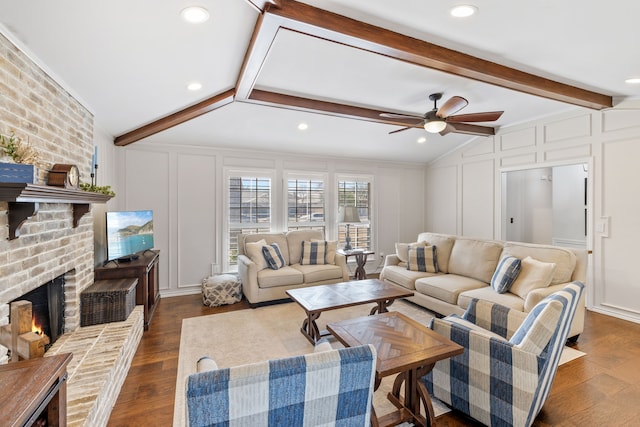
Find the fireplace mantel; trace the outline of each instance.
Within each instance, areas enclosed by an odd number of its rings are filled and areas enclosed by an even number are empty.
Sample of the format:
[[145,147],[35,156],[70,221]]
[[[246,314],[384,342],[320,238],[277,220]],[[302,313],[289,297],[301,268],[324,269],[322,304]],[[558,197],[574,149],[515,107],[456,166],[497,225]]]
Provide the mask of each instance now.
[[9,241],[19,237],[19,228],[23,222],[35,214],[38,210],[38,203],[70,203],[73,207],[73,227],[76,228],[82,216],[89,212],[91,203],[105,203],[113,196],[73,189],[25,183],[0,183],[0,201],[8,201]]

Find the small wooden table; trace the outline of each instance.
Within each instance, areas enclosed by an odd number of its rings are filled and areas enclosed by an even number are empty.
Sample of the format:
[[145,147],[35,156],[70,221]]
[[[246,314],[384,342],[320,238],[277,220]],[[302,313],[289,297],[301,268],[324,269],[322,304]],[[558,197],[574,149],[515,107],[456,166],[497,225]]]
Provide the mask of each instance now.
[[10,363],[0,367],[0,387],[2,391],[0,399],[0,412],[3,426],[31,426],[46,411],[46,426],[67,426],[67,415],[66,411],[67,399],[66,385],[67,375],[67,365],[72,358],[72,353],[63,354]]
[[[437,361],[463,353],[463,347],[438,334],[422,324],[398,312],[389,312],[376,316],[356,318],[326,325],[328,329],[343,345],[349,347],[370,344],[374,345],[377,351],[376,390],[382,378],[394,374],[398,374],[388,398],[399,410],[373,421],[380,426],[394,425],[406,421],[414,422],[420,425],[435,425],[435,417],[432,404],[425,387],[418,380],[432,370]],[[422,400],[426,411],[426,418],[420,415],[420,400]],[[404,381],[404,400],[400,400],[400,389]]]
[[362,280],[366,279],[366,274],[365,267],[368,255],[374,254],[376,252],[365,250],[360,250],[356,249],[347,251],[341,249],[337,252],[343,255],[347,258],[354,256],[356,260],[356,270],[354,276],[355,280]]
[[322,312],[337,309],[358,305],[372,303],[378,304],[371,310],[370,315],[388,312],[387,308],[398,298],[413,296],[413,292],[386,283],[377,279],[369,279],[365,280],[353,281],[287,290],[286,293],[305,310],[307,317],[303,322],[300,332],[314,345],[323,336],[329,335],[329,333],[320,331],[316,323]]

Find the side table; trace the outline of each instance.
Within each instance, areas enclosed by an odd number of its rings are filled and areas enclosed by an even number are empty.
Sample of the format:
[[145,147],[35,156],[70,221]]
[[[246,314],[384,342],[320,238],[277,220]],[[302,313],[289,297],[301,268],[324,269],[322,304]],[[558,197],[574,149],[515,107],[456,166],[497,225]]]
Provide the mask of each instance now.
[[354,278],[357,280],[362,280],[366,279],[366,272],[364,268],[367,260],[368,255],[374,254],[376,252],[365,250],[358,250],[358,249],[346,251],[341,249],[337,252],[343,255],[348,259],[350,257],[355,257],[357,267],[355,273]]

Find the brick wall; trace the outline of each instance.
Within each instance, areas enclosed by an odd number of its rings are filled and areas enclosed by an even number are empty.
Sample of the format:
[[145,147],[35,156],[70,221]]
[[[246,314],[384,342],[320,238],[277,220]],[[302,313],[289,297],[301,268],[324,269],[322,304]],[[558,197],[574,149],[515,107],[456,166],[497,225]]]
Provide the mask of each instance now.
[[[20,230],[20,238],[8,241],[7,202],[0,202],[0,326],[8,323],[9,301],[61,275],[66,274],[65,296],[67,303],[65,309],[65,329],[70,332],[79,326],[79,293],[93,282],[94,252],[93,222],[91,214],[84,215],[77,228],[72,227],[72,205],[60,203],[40,203],[38,213],[24,223]],[[88,182],[93,150],[93,115],[6,38],[0,33],[0,133],[7,134],[12,130],[24,141],[30,143],[40,154],[40,160],[49,166],[55,163],[71,163],[79,166],[82,181]],[[46,175],[46,168],[38,173],[42,184]],[[7,350],[0,347],[0,363]]]

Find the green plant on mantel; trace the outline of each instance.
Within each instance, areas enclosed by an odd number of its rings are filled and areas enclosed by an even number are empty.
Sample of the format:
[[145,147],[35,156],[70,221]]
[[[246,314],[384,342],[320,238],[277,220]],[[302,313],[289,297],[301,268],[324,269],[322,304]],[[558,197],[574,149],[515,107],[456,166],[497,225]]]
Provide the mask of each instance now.
[[80,188],[85,191],[89,192],[98,193],[110,196],[115,196],[115,192],[111,189],[111,186],[100,186],[94,185],[87,183],[80,183]]
[[39,166],[40,161],[39,154],[30,144],[26,144],[22,142],[22,139],[15,135],[15,131],[11,131],[9,135],[0,134],[0,150],[5,154],[12,158],[14,162]]

